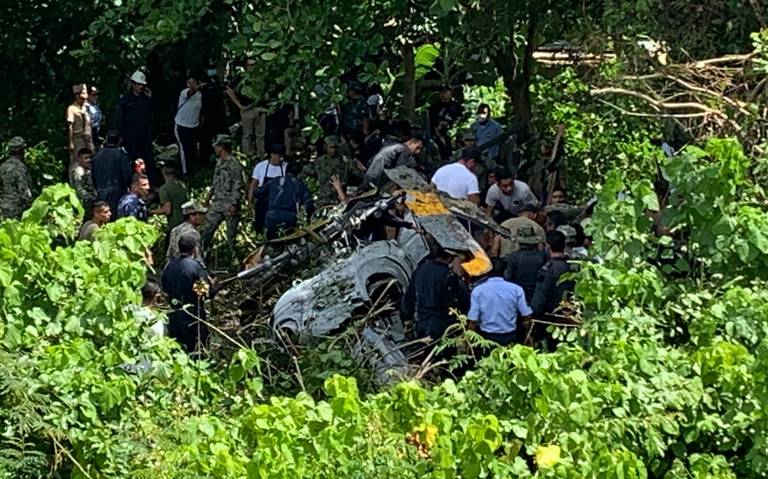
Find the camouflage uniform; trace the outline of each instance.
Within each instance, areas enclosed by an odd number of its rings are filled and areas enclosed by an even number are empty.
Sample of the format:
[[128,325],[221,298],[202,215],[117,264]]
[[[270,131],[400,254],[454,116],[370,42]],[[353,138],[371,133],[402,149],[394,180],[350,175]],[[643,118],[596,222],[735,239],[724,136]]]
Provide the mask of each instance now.
[[169,243],[166,255],[166,260],[169,261],[173,258],[180,255],[179,246],[179,239],[183,236],[188,234],[189,235],[195,237],[198,246],[199,258],[203,258],[204,255],[201,243],[202,239],[200,234],[194,226],[188,222],[186,220],[171,230],[169,239]]
[[70,167],[69,174],[69,182],[70,184],[76,192],[78,197],[85,208],[88,209],[96,196],[95,188],[92,179],[91,170],[83,168],[77,161]]
[[[27,167],[20,157],[12,156],[0,165],[0,217],[7,218],[20,218],[24,210],[30,206],[33,198],[32,189],[32,180]],[[18,137],[14,137],[9,143],[10,150],[23,148],[26,146],[24,140]]]
[[206,218],[207,224],[202,235],[203,246],[207,248],[220,224],[226,220],[227,224],[227,240],[229,247],[233,249],[239,223],[239,213],[229,216],[230,207],[239,207],[240,200],[244,187],[243,167],[232,155],[223,160],[218,160],[214,172],[212,187],[212,200]]
[[339,203],[336,192],[330,182],[331,176],[338,175],[343,185],[348,184],[351,167],[351,160],[339,154],[332,156],[326,154],[318,158],[311,164],[307,166],[300,177],[302,180],[307,176],[316,178],[317,184],[317,202],[318,206],[335,205]]

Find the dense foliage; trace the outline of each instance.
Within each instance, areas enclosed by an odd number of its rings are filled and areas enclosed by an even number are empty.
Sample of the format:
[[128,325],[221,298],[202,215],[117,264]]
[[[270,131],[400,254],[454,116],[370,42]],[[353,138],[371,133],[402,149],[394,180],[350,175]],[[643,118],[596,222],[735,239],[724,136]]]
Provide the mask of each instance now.
[[[48,189],[21,221],[5,221],[0,232],[2,341],[0,345],[0,419],[3,425],[0,473],[7,477],[87,477],[446,477],[758,477],[768,472],[768,419],[765,415],[768,296],[765,292],[766,228],[761,189],[749,180],[750,161],[733,140],[713,140],[700,150],[694,149],[663,164],[673,193],[665,220],[679,240],[653,237],[645,210],[657,207],[650,180],[625,183],[620,172],[608,174],[591,230],[604,263],[586,264],[579,276],[578,289],[584,325],[553,353],[537,352],[525,347],[498,349],[457,383],[450,380],[431,386],[408,381],[373,395],[359,391],[356,380],[335,375],[325,381],[324,393],[266,397],[259,359],[252,350],[238,349],[225,364],[190,361],[171,341],[146,334],[155,314],[135,305],[144,276],[143,251],[156,234],[147,226],[123,219],[101,231],[94,243],[73,242],[72,218],[80,214],[71,190],[60,185]],[[677,260],[658,265],[666,250]]]

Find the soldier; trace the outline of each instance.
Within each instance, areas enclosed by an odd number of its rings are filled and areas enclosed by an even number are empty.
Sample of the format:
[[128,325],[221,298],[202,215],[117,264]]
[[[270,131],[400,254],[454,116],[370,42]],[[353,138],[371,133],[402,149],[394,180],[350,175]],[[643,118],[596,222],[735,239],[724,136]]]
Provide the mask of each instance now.
[[531,225],[523,224],[517,227],[517,242],[519,249],[511,253],[505,258],[506,262],[506,268],[504,276],[506,280],[521,286],[525,294],[526,302],[530,304],[537,285],[538,273],[547,261],[547,254],[539,248],[542,239]]
[[180,206],[184,217],[183,222],[171,230],[166,258],[169,261],[180,254],[178,244],[180,238],[184,235],[189,235],[196,238],[198,251],[198,258],[202,260],[203,256],[203,252],[200,233],[198,232],[198,228],[205,223],[205,214],[209,210],[193,201],[189,201]]
[[73,85],[74,102],[66,108],[66,119],[68,130],[68,147],[71,157],[71,163],[76,163],[77,159],[77,153],[84,148],[88,149],[92,152],[95,150],[92,138],[91,118],[86,105],[88,98],[88,91],[85,84]]
[[325,148],[326,154],[317,159],[302,172],[299,178],[304,179],[309,176],[314,176],[317,181],[317,190],[316,194],[318,206],[338,205],[337,195],[331,180],[334,175],[338,176],[341,185],[347,185],[349,181],[349,175],[351,167],[351,162],[349,158],[342,156],[339,152],[339,146],[340,142],[338,136],[329,136],[325,138]]
[[96,193],[92,177],[91,168],[93,152],[87,148],[81,148],[77,153],[77,162],[73,163],[69,170],[69,183],[76,192],[78,198],[81,202],[86,211],[90,212],[91,204],[96,199]]
[[170,231],[184,221],[182,209],[182,205],[188,201],[189,195],[187,187],[178,177],[178,170],[177,163],[172,160],[158,161],[158,165],[162,165],[162,172],[165,182],[158,190],[158,194],[160,206],[151,212],[153,214],[158,214],[167,216],[167,227]]
[[207,225],[202,234],[202,243],[204,248],[208,249],[215,232],[223,221],[227,221],[227,241],[229,248],[233,250],[239,222],[239,205],[244,187],[243,166],[231,155],[233,141],[229,135],[218,135],[212,144],[218,158],[214,173],[212,185],[207,200],[210,205],[206,217]]
[[10,157],[0,165],[0,217],[19,219],[24,210],[30,206],[33,198],[32,189],[32,180],[27,167],[24,163],[26,144],[22,137],[13,137],[8,144]]

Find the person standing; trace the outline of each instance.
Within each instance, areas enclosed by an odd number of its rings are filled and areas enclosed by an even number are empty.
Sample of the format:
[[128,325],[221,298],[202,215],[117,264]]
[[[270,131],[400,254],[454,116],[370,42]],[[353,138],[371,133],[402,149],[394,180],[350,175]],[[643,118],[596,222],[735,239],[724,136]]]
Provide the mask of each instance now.
[[100,148],[102,143],[101,136],[101,128],[104,120],[103,113],[99,105],[99,91],[95,86],[91,86],[88,92],[88,99],[85,105],[87,111],[90,117],[92,140],[95,147]]
[[444,166],[438,169],[432,177],[431,182],[436,189],[448,195],[453,198],[467,200],[478,205],[480,200],[480,191],[477,178],[474,173],[477,166],[481,164],[481,158],[480,151],[476,148],[468,148],[463,150],[461,156],[457,161]]
[[233,252],[239,221],[239,207],[244,187],[243,172],[243,167],[232,154],[232,138],[227,135],[218,135],[212,144],[218,159],[214,172],[212,186],[208,195],[207,201],[210,205],[206,216],[207,225],[202,233],[202,243],[204,248],[209,249],[214,235],[220,224],[226,220],[227,224],[227,241],[229,249]]
[[190,235],[196,239],[198,249],[197,254],[198,259],[202,261],[204,254],[202,247],[202,237],[197,229],[205,223],[205,215],[208,209],[192,201],[188,201],[182,205],[182,212],[184,216],[184,221],[170,231],[169,242],[166,256],[167,262],[180,254],[179,245],[180,238],[185,235]]
[[305,184],[295,177],[292,171],[287,175],[266,183],[258,189],[255,196],[260,204],[266,203],[267,209],[265,219],[266,239],[275,239],[280,231],[294,228],[298,222],[299,208],[304,208],[307,217],[311,217],[315,209],[313,200]]
[[504,278],[509,281],[522,287],[525,294],[525,299],[529,304],[532,300],[537,285],[538,277],[538,273],[547,261],[547,255],[540,247],[542,239],[537,233],[531,225],[521,225],[517,228],[516,235],[516,239],[519,249],[511,253],[505,257],[506,265],[506,269],[504,273]]
[[537,279],[537,283],[531,303],[531,307],[536,317],[553,312],[557,307],[565,295],[574,290],[574,280],[560,281],[563,274],[574,271],[565,252],[566,246],[566,237],[562,232],[555,230],[547,233],[547,243],[550,260],[540,270]]
[[326,206],[338,204],[338,200],[336,191],[331,180],[333,176],[337,176],[342,186],[348,185],[351,166],[351,161],[339,152],[339,138],[335,136],[327,136],[324,141],[325,145],[325,154],[317,159],[302,170],[301,178],[310,177],[315,177],[317,184],[317,190],[316,194],[318,206]]
[[256,59],[246,59],[245,77],[241,78],[236,87],[237,91],[226,85],[225,92],[235,106],[239,109],[240,113],[241,123],[243,128],[241,150],[243,154],[260,158],[265,157],[265,142],[267,115],[267,110],[257,105],[255,100],[247,90],[247,80],[252,73],[256,66]]
[[131,216],[141,221],[147,221],[149,215],[145,199],[148,195],[150,191],[150,186],[149,179],[144,175],[134,174],[131,182],[130,191],[123,196],[118,203],[117,214],[117,219]]
[[158,214],[167,216],[167,226],[168,232],[183,222],[182,205],[188,201],[189,195],[187,187],[178,177],[178,170],[175,162],[167,161],[162,165],[162,172],[165,182],[158,190],[158,195],[160,204],[159,208],[152,211],[152,214]]
[[0,165],[0,217],[8,219],[20,219],[23,212],[31,205],[33,197],[32,188],[32,179],[25,163],[26,141],[20,137],[14,137],[8,142],[9,158]]
[[268,208],[264,202],[255,201],[255,193],[259,188],[264,186],[271,181],[285,176],[288,163],[284,160],[285,146],[281,144],[275,144],[270,147],[269,154],[269,159],[258,162],[255,166],[252,172],[247,197],[247,201],[254,214],[254,228],[257,233],[261,233],[264,229],[266,213]]
[[401,305],[401,310],[404,321],[416,320],[415,331],[418,338],[430,337],[434,340],[441,338],[449,326],[457,322],[450,310],[455,307],[460,313],[466,313],[469,307],[470,298],[468,290],[459,277],[454,272],[452,266],[457,257],[438,247],[436,253],[417,267],[412,276]]
[[355,153],[363,142],[369,131],[370,113],[367,101],[364,95],[364,89],[362,85],[356,81],[350,83],[347,89],[346,93],[348,101],[341,108],[341,132],[342,138],[348,142]]
[[461,105],[453,99],[453,91],[451,87],[445,86],[440,91],[438,99],[430,106],[428,113],[431,127],[436,128],[442,122],[446,125],[446,130],[451,128],[463,115],[463,109]]
[[362,185],[366,187],[368,186],[379,187],[383,182],[385,170],[403,166],[409,163],[414,155],[421,153],[423,146],[423,139],[421,135],[412,132],[404,141],[385,146],[371,159],[364,177]]
[[212,163],[213,151],[212,143],[216,135],[225,133],[228,129],[227,119],[224,100],[224,89],[219,78],[216,66],[212,65],[206,69],[207,80],[201,90],[202,97],[201,104],[199,135],[200,161],[207,165]]
[[205,346],[209,334],[208,327],[199,320],[206,320],[206,313],[204,305],[205,293],[210,286],[211,281],[206,268],[196,259],[196,238],[191,235],[184,235],[179,238],[179,255],[172,258],[163,271],[161,282],[164,292],[168,295],[172,311],[169,315],[168,334],[179,342],[183,349],[190,354],[198,352],[198,346]]
[[180,92],[176,113],[174,121],[175,125],[174,133],[178,144],[181,163],[181,171],[183,175],[189,174],[194,167],[198,138],[198,130],[200,123],[200,116],[202,104],[202,94],[200,90],[206,83],[200,83],[194,75],[190,75],[187,80],[185,89]]
[[96,193],[91,172],[92,158],[93,152],[86,148],[81,148],[77,153],[77,161],[70,166],[69,173],[69,183],[76,192],[78,198],[85,209],[90,213],[91,203],[96,199]]
[[523,289],[516,284],[504,280],[504,261],[498,258],[492,259],[493,267],[487,278],[481,281],[473,290],[471,296],[471,304],[467,317],[473,328],[479,329],[479,334],[486,339],[503,346],[522,342],[520,322],[529,319],[533,312],[526,302]]
[[[502,126],[497,122],[491,118],[491,107],[487,104],[480,104],[477,110],[477,120],[472,124],[471,128],[474,132],[478,147],[480,147],[501,135],[504,132]],[[487,158],[494,161],[498,156],[500,147],[497,145],[488,149],[484,153]]]
[[144,161],[151,184],[156,185],[160,183],[160,174],[155,164],[153,148],[153,131],[151,91],[148,86],[145,74],[140,71],[135,71],[130,78],[130,91],[119,98],[117,109],[116,121],[123,140],[123,144],[130,159],[135,160],[140,158]]
[[97,199],[107,202],[113,212],[117,211],[119,201],[129,188],[132,176],[132,162],[124,151],[118,147],[120,136],[119,132],[112,130],[106,135],[104,148],[99,151],[93,159],[91,167],[92,177]]
[[86,104],[88,97],[88,92],[86,84],[77,84],[72,87],[72,91],[74,95],[74,102],[66,108],[66,117],[68,136],[68,150],[70,154],[70,165],[77,163],[77,152],[84,148],[94,152],[92,133],[91,119]]
[[111,210],[109,205],[103,201],[96,201],[89,207],[91,219],[84,223],[79,232],[78,240],[93,241],[94,233],[111,220]]

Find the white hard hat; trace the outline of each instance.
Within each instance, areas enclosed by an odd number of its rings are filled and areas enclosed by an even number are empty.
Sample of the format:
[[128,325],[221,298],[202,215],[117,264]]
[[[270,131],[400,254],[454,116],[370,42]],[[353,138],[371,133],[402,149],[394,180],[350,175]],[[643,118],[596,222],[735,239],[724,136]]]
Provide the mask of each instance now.
[[147,85],[146,77],[144,73],[138,70],[131,75],[130,80],[135,83],[143,85]]

